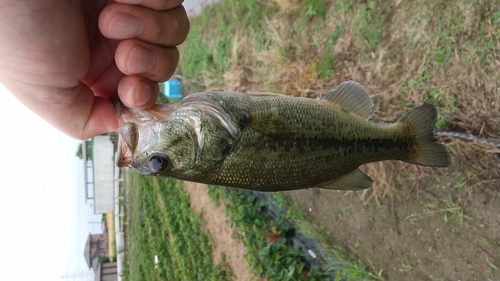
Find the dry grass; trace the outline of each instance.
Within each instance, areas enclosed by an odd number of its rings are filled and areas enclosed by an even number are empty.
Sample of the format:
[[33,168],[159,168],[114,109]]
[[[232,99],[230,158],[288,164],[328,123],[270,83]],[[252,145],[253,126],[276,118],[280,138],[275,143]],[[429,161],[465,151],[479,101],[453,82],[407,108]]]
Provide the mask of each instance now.
[[299,0],[274,0],[274,1],[280,8],[283,12],[290,14],[297,12],[300,7],[300,3]]
[[453,175],[466,173],[466,184],[470,190],[475,186],[480,185],[484,188],[500,194],[500,159],[495,154],[500,154],[500,149],[491,147],[487,145],[467,142],[452,138],[446,137],[447,145],[451,152],[454,160],[453,167],[445,170],[420,166],[394,161],[377,162],[365,165],[361,169],[375,180],[373,188],[364,190],[358,193],[361,200],[366,204],[372,200],[379,204],[381,200],[389,196],[391,199],[398,194],[398,189],[402,188],[411,190],[409,194],[417,194],[424,189],[432,188],[428,185],[437,182],[441,177],[450,176],[454,178],[454,182],[449,182],[450,186],[465,179],[454,177]]

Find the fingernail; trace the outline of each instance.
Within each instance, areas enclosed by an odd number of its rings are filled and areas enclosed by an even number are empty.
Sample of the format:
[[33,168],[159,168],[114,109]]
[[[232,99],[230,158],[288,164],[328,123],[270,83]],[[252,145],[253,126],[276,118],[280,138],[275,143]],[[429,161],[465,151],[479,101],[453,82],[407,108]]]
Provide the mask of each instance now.
[[155,56],[153,52],[148,49],[141,46],[135,45],[131,50],[127,59],[127,72],[130,74],[139,74],[146,73],[152,70],[154,66],[155,62]]
[[138,84],[135,88],[134,94],[135,98],[135,106],[138,107],[142,106],[146,104],[150,101],[151,97],[151,86],[147,83],[141,81]]
[[112,20],[109,25],[108,30],[109,36],[115,39],[120,39],[133,38],[140,37],[143,33],[144,29],[144,25],[143,21],[136,17],[129,14],[122,13],[118,13]]

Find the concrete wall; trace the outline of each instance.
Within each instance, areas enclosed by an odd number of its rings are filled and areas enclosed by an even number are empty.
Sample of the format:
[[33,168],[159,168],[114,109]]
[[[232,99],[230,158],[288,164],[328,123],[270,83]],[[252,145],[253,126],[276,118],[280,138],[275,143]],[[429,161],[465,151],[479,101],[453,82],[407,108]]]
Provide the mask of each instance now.
[[110,136],[94,136],[93,154],[94,176],[94,198],[95,214],[113,213],[114,209],[114,158],[113,160],[114,151],[113,144],[110,140]]

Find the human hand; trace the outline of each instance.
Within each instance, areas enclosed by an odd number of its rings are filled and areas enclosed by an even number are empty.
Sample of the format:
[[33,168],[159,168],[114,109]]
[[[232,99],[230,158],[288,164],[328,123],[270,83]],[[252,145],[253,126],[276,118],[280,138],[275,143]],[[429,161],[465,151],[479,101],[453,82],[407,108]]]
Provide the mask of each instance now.
[[0,82],[16,96],[25,105],[49,123],[64,133],[75,138],[83,139],[106,132],[118,129],[118,119],[113,103],[108,99],[117,95],[127,107],[146,109],[154,104],[158,95],[157,81],[166,81],[173,73],[178,63],[179,55],[176,46],[184,41],[189,29],[189,22],[181,0],[89,0],[71,1],[65,0],[33,1],[3,0],[0,4]]

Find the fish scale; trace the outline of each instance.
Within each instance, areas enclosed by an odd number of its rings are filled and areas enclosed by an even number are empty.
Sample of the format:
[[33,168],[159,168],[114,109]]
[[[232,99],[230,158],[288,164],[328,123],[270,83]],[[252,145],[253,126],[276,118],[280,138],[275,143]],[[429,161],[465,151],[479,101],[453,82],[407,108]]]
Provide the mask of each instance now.
[[[250,129],[246,129],[243,133],[237,150],[228,155],[220,168],[221,173],[215,173],[210,180],[214,183],[224,181],[224,176],[232,177],[231,186],[244,187],[251,184],[253,189],[267,191],[271,188],[278,190],[297,189],[311,184],[316,185],[354,170],[361,164],[377,160],[394,159],[396,155],[400,154],[406,150],[411,143],[400,142],[399,148],[391,138],[373,143],[368,137],[366,142],[359,138],[355,143],[353,139],[347,138],[343,141],[336,139],[329,139],[327,135],[320,131],[318,138],[311,137],[279,138],[267,137]],[[393,149],[378,149],[386,142]],[[242,163],[240,159],[246,159],[254,165]],[[338,129],[339,134],[350,133]],[[388,127],[387,135],[393,135]],[[369,136],[369,130],[365,131]]]
[[[256,93],[210,92],[194,94],[178,102],[153,108],[148,120],[144,119],[148,111],[135,112],[123,110],[120,119],[124,128],[130,128],[132,122],[137,130],[120,130],[125,148],[119,165],[132,167],[144,174],[166,176],[204,183],[244,188],[262,191],[278,191],[316,187],[359,190],[371,186],[373,180],[358,169],[361,164],[392,159],[427,166],[445,167],[451,164],[451,158],[445,147],[436,140],[433,131],[437,117],[437,108],[431,104],[425,104],[402,116],[394,125],[380,126],[366,121],[375,111],[373,103],[363,87],[356,82],[348,81],[331,90],[320,99],[297,98],[271,93]],[[153,148],[150,143],[158,144]]]

